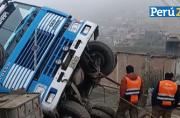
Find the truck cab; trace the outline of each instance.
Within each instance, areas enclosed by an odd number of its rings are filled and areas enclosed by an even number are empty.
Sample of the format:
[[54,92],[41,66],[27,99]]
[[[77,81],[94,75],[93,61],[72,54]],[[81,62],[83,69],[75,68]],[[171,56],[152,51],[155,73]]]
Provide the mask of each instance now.
[[14,90],[23,89],[29,93],[35,92],[40,93],[41,100],[43,111],[48,114],[49,113],[53,113],[57,107],[69,82],[71,79],[75,69],[80,62],[81,58],[84,53],[90,40],[96,40],[99,34],[98,29],[98,25],[92,22],[84,20],[78,20],[74,18],[69,14],[46,7],[40,7],[23,3],[5,0],[1,5],[0,22],[0,53],[1,63],[0,78],[1,92],[9,92]]

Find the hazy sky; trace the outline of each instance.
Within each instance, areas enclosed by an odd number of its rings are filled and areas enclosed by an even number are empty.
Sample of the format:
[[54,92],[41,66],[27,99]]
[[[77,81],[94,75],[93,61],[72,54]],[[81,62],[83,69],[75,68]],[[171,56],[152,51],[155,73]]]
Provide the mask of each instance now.
[[[40,6],[47,6],[63,11],[67,12],[73,15],[74,16],[79,17],[83,19],[92,19],[97,17],[100,18],[114,17],[118,16],[127,17],[129,16],[132,17],[135,15],[143,15],[147,17],[148,17],[149,13],[148,10],[149,6],[166,5],[168,5],[166,3],[170,4],[171,5],[178,4],[180,0],[16,0],[23,2],[33,4]],[[124,13],[128,12],[128,14],[124,14]]]
[[180,4],[180,0],[16,0],[23,2],[40,6],[48,6],[71,14],[71,15],[79,18],[96,22],[101,25],[101,22],[97,22],[100,20],[109,20],[109,23],[111,23],[111,19],[119,18],[124,18],[128,19],[130,17],[135,17],[138,21],[137,17],[139,17],[142,19],[146,20],[146,19],[151,22],[157,22],[159,25],[166,26],[166,25],[171,27],[178,26],[180,25],[180,20],[176,18],[149,18],[149,6],[153,6],[164,5],[164,6],[171,5],[176,5]]
[[153,1],[151,0],[137,0],[135,3],[135,0],[17,0],[19,1],[34,4],[41,6],[48,6],[64,11],[68,12],[76,16],[84,18],[88,18],[109,16],[115,16],[122,15],[128,11],[132,16],[134,11],[141,11],[139,12],[146,10],[149,2],[147,1]]

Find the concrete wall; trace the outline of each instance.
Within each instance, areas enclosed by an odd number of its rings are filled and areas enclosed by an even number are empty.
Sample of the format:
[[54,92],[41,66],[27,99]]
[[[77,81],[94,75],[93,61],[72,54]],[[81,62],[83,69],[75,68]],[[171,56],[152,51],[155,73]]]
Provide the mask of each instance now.
[[[114,71],[109,77],[116,81],[120,83],[120,81],[123,76],[126,72],[125,67],[130,64],[131,66],[132,64],[135,68],[135,72],[141,75],[142,77],[144,73],[156,74],[156,77],[160,79],[162,79],[165,72],[173,72],[177,74],[178,75],[177,73],[180,73],[180,60],[171,58],[164,56],[155,55],[139,54],[126,53],[122,52],[118,52],[117,55],[117,65]],[[102,82],[102,84],[109,86],[118,87],[108,81],[103,79]],[[157,75],[161,75],[162,76],[157,76]],[[176,71],[178,72],[175,72]]]

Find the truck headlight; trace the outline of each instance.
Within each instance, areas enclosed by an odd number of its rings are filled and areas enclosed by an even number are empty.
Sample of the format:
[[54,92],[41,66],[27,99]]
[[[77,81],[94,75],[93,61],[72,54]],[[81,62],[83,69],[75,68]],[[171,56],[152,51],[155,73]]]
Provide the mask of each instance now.
[[90,26],[86,25],[83,30],[82,33],[86,35],[88,34],[91,28]]
[[77,33],[79,29],[81,24],[76,22],[74,23],[70,26],[69,31],[74,32],[72,33]]
[[54,101],[55,95],[54,93],[50,93],[48,96],[47,100],[45,101],[48,103],[52,103],[53,99]]
[[53,88],[51,88],[46,99],[46,102],[50,104],[52,103],[56,95],[57,91],[57,89]]

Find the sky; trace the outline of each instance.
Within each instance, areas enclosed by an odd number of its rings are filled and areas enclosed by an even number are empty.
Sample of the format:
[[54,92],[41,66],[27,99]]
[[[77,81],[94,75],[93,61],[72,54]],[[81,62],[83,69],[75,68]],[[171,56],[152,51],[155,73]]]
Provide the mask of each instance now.
[[94,17],[106,18],[108,15],[109,17],[121,15],[123,16],[124,12],[129,11],[129,13],[133,15],[133,12],[136,11],[140,11],[146,9],[146,4],[147,3],[143,2],[148,0],[137,0],[140,1],[144,1],[142,2],[133,2],[125,0],[16,0],[19,1],[34,4],[41,6],[47,6],[52,7],[59,10],[71,13],[74,16],[83,18],[96,18]]
[[142,22],[146,22],[146,21],[154,23],[160,26],[165,26],[164,29],[176,27],[180,25],[180,20],[176,18],[150,18],[149,15],[149,6],[156,6],[161,5],[165,6],[170,5],[176,5],[180,4],[180,0],[16,0],[18,1],[36,5],[41,6],[47,6],[70,14],[75,17],[79,19],[89,20],[97,23],[98,24],[102,25],[101,22],[103,20],[107,20],[110,25],[111,23],[111,19],[122,18],[128,19],[129,18],[133,18],[133,17],[138,20],[138,18],[145,20]]

